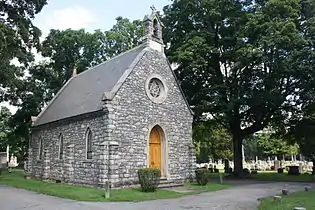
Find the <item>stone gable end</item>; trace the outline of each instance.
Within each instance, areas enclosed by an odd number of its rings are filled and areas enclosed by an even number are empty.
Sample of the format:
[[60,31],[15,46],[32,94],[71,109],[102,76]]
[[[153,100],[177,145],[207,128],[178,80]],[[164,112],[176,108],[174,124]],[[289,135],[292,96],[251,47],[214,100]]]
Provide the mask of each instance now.
[[[189,149],[192,143],[192,123],[193,117],[186,103],[165,57],[159,52],[149,49],[139,61],[116,94],[111,103],[112,110],[109,114],[109,124],[113,123],[111,132],[111,139],[120,143],[115,156],[116,158],[113,171],[113,182],[122,184],[132,182],[137,175],[137,170],[140,168],[149,167],[148,158],[149,160],[148,142],[150,131],[155,125],[159,125],[164,131],[166,144],[166,150],[163,159],[165,163],[164,175],[169,179],[176,180],[183,180],[190,176],[194,167],[195,157]],[[148,96],[145,88],[147,80],[152,74],[160,76],[167,88],[167,95],[163,102],[159,103],[153,102]]]

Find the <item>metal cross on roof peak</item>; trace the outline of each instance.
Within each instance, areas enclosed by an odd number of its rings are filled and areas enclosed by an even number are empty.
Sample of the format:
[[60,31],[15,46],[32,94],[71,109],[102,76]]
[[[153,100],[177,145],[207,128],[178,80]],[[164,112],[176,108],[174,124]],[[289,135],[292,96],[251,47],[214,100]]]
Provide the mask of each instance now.
[[157,11],[156,10],[155,6],[153,5],[150,7],[153,12]]

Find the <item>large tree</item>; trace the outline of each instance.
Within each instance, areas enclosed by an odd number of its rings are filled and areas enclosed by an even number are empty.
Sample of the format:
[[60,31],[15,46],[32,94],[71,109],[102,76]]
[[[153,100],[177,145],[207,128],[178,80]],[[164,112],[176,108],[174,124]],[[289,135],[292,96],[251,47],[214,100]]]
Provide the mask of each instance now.
[[220,124],[229,130],[233,137],[234,165],[234,171],[236,176],[242,175],[242,145],[243,139],[268,126],[276,126],[282,128],[289,118],[294,118],[299,114],[301,105],[307,102],[311,89],[309,85],[314,63],[308,62],[308,54],[314,47],[314,43],[308,42],[303,32],[308,31],[310,26],[305,24],[311,22],[304,9],[313,5],[314,1],[286,0],[262,0],[258,1],[250,0],[245,1],[231,0],[174,0],[172,4],[164,8],[165,40],[169,45],[167,55],[171,62],[177,63],[178,67],[175,72],[180,81],[189,102],[193,107],[196,114],[195,121],[202,121],[209,120],[202,114],[207,113]]
[[128,19],[120,16],[116,18],[116,24],[109,30],[104,32],[106,37],[105,43],[103,43],[106,50],[106,58],[110,58],[128,50],[140,44],[141,43],[141,39],[144,35],[144,27],[142,21],[138,20],[131,21]]
[[2,106],[4,107],[0,107],[0,152],[2,152],[6,150],[6,146],[8,145],[8,135],[10,132],[9,119],[10,121],[11,114],[10,110],[6,107]]
[[99,29],[91,33],[84,30],[51,30],[49,34],[45,39],[41,45],[40,52],[45,59],[41,63],[31,64],[28,68],[30,76],[26,77],[15,89],[14,94],[10,95],[12,103],[20,107],[12,118],[11,125],[14,130],[11,137],[15,150],[21,157],[25,156],[29,130],[30,120],[31,116],[37,116],[41,110],[52,98],[63,85],[71,78],[73,70],[76,66],[78,74],[93,66],[98,64],[139,44],[138,40],[143,33],[143,27],[141,27],[140,21],[129,21],[128,19],[119,17],[115,25],[108,31],[102,32]]
[[14,88],[18,81],[17,78],[23,75],[23,70],[12,63],[12,59],[15,59],[25,66],[33,59],[31,52],[32,47],[38,47],[39,43],[40,30],[32,24],[32,20],[37,13],[39,13],[47,2],[47,0],[21,0],[17,1],[0,1],[0,66],[0,101],[7,100],[5,92],[6,88]]
[[308,160],[313,162],[313,174],[315,174],[315,104],[313,101],[306,109],[304,109],[305,113],[302,119],[297,120],[293,122],[292,123],[287,136],[290,141],[294,143],[298,143],[300,148],[301,154]]
[[280,137],[275,135],[276,134],[265,133],[261,133],[256,136],[257,141],[257,145],[260,150],[264,155],[266,157],[272,157],[277,156],[275,157],[281,158],[287,155],[297,155],[299,151],[299,149],[298,145],[294,144],[289,144],[287,140]]
[[196,146],[197,150],[197,162],[202,163],[208,162],[210,157],[215,160],[222,159],[232,159],[232,140],[231,136],[227,130],[221,126],[219,126],[211,122],[202,122],[196,123],[193,127],[193,140]]

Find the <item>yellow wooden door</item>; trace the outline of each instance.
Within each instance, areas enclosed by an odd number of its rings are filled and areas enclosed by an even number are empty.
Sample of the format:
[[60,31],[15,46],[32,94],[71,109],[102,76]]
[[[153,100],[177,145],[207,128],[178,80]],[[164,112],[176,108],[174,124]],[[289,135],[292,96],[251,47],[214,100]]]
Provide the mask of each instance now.
[[150,134],[149,148],[149,164],[150,168],[156,168],[161,169],[161,138],[159,132],[157,128],[153,128]]

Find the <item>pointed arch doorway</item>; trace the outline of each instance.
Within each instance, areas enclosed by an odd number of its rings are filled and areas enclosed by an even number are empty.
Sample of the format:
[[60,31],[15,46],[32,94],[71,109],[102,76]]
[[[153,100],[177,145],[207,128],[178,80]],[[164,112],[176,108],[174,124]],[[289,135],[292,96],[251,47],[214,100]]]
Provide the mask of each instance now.
[[161,176],[166,179],[167,173],[167,167],[166,160],[167,162],[166,143],[165,134],[162,128],[158,125],[156,125],[151,129],[149,137],[149,148],[148,161],[149,168],[157,168],[161,170]]

